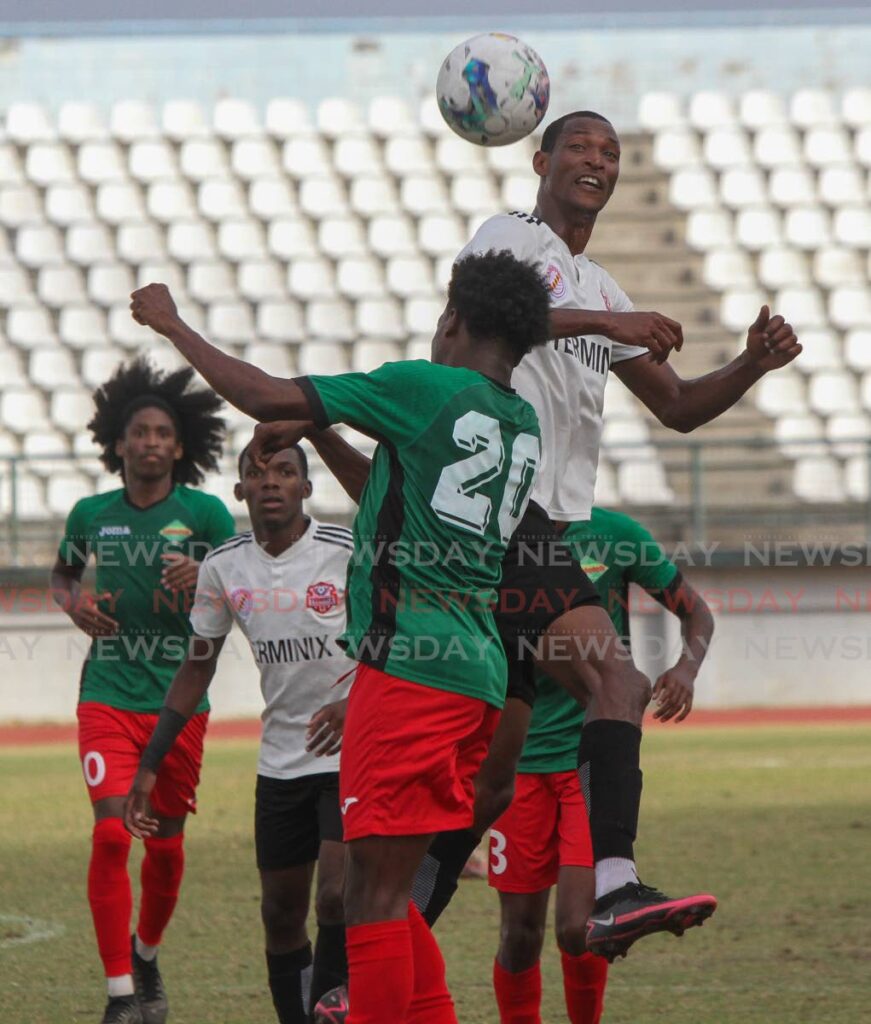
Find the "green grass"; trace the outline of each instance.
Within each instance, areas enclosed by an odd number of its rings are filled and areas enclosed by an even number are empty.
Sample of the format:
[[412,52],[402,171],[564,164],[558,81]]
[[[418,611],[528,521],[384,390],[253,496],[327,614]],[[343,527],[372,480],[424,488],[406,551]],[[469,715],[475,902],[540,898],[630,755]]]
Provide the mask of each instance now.
[[[712,890],[722,903],[712,922],[677,941],[668,935],[648,938],[612,970],[605,1015],[606,1024],[821,1024],[858,1024],[871,1006],[871,807],[868,784],[871,773],[871,730],[833,727],[812,729],[652,731],[644,744],[645,792],[638,853],[644,877],[669,891]],[[104,989],[84,893],[91,816],[73,747],[4,749],[0,755],[0,1023],[5,1024],[66,1024],[100,1019]],[[160,958],[172,1000],[172,1024],[271,1024],[274,1020],[265,982],[252,834],[255,745],[213,742],[208,748],[198,816],[188,828],[188,868],[180,904]],[[495,894],[484,883],[467,882],[437,929],[461,1023],[492,1024],[497,1018],[489,981],[499,919]],[[545,991],[542,1018],[547,1024],[566,1020],[554,947],[550,938],[543,961]],[[25,917],[64,932],[60,936],[22,944]]]

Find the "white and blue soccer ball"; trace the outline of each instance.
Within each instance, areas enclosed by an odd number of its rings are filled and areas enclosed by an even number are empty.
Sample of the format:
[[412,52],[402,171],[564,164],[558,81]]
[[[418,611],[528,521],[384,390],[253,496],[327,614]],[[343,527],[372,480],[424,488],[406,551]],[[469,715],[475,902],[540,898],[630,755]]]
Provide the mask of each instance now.
[[518,38],[504,33],[491,32],[472,37],[452,50],[442,64],[437,81],[437,99],[443,117],[452,130],[468,141],[482,146],[502,146],[518,141],[534,130],[544,117],[549,101],[549,78],[545,65],[536,51]]

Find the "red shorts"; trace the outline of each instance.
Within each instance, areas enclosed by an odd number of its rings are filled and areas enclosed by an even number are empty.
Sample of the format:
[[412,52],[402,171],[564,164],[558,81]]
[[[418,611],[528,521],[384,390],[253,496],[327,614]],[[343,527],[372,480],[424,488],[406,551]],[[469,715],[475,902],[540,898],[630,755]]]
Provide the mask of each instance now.
[[500,892],[513,893],[533,893],[549,888],[557,882],[559,868],[563,866],[593,867],[594,862],[586,803],[575,770],[545,774],[517,774],[514,798],[509,808],[494,824],[490,831],[489,884]]
[[351,688],[345,723],[340,768],[340,806],[342,810],[345,841],[372,835],[411,836],[467,828],[473,823],[474,780],[487,751],[499,717],[499,710],[481,700],[401,679],[361,663]]
[[[77,711],[80,760],[92,803],[108,797],[126,797],[138,768],[141,755],[150,738],[159,715],[117,709],[101,703],[86,702],[79,704]],[[208,712],[192,716],[163,762],[150,800],[153,809],[160,817],[179,817],[196,811],[196,788],[199,781]]]

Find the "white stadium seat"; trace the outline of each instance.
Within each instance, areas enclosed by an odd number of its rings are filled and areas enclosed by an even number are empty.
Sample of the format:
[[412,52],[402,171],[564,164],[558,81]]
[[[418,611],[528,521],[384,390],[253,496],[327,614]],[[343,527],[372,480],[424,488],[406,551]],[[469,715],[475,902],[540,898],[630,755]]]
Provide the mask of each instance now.
[[830,243],[831,239],[831,221],[828,213],[824,208],[817,206],[808,206],[804,207],[793,207],[786,211],[784,222],[784,237],[789,244],[801,249],[818,249]]
[[237,271],[237,281],[239,293],[250,301],[259,302],[269,299],[283,299],[287,297],[286,282],[286,274],[283,266],[273,260],[257,259],[240,262]]
[[865,372],[871,370],[871,325],[865,328],[860,328],[848,331],[845,338],[844,355],[846,365],[859,372]]
[[668,484],[664,468],[660,462],[653,460],[628,460],[621,462],[617,469],[617,482],[622,500],[631,505],[668,505],[674,501],[674,493]]
[[686,241],[691,248],[701,251],[727,247],[733,244],[734,238],[733,218],[729,212],[720,209],[712,208],[706,209],[691,210],[687,217],[686,228]]
[[[793,365],[804,374],[812,374],[823,371],[841,370],[842,364],[840,348],[836,334],[827,326],[814,327],[797,329],[802,347],[802,354]],[[784,309],[784,315],[793,316],[792,308]]]
[[202,106],[198,102],[191,100],[178,99],[166,101],[163,106],[161,114],[161,121],[163,133],[166,137],[178,143],[190,138],[207,136],[211,134],[211,130]]
[[815,177],[812,171],[803,165],[777,167],[772,169],[768,181],[768,195],[771,202],[775,205],[781,207],[787,207],[813,204],[816,200],[816,190]]
[[28,368],[28,374],[32,383],[44,391],[51,392],[58,387],[75,383],[78,378],[76,367],[71,352],[54,345],[50,346],[34,348],[30,352]]
[[215,259],[217,255],[214,234],[210,226],[204,222],[197,221],[171,223],[167,232],[167,249],[172,257],[182,263],[187,263],[197,260],[208,260]]
[[39,192],[31,185],[0,187],[0,223],[11,228],[16,228],[24,224],[41,221],[43,217],[43,205]]
[[279,176],[271,178],[263,178],[251,182],[248,195],[248,204],[252,213],[260,219],[269,221],[296,213],[298,209],[295,190],[291,183],[284,177]]
[[357,176],[383,173],[383,166],[380,148],[374,140],[368,136],[356,137],[337,138],[333,149],[332,160],[335,168],[344,178],[352,178]]
[[741,166],[724,170],[720,179],[720,199],[725,206],[735,209],[766,205],[767,201],[767,190],[764,176],[757,167]]
[[834,240],[848,247],[871,250],[871,208],[867,204],[863,206],[849,206],[838,209],[835,215],[833,229]]
[[146,211],[141,189],[136,184],[107,182],[97,186],[96,211],[100,219],[114,225],[130,222],[139,222],[146,219]]
[[334,299],[309,302],[306,307],[305,317],[306,337],[310,339],[325,339],[329,341],[351,341],[355,338],[354,316],[352,308],[349,304]]
[[287,346],[260,342],[250,344],[245,347],[243,354],[245,360],[261,369],[265,372],[277,377],[292,377],[294,373],[294,367],[290,348]]
[[318,247],[323,254],[335,260],[345,257],[363,256],[369,253],[364,227],[361,221],[353,215],[328,217],[318,224]]
[[189,295],[196,301],[206,304],[223,300],[236,299],[236,278],[231,267],[223,261],[194,261],[188,266],[187,287]]
[[833,458],[824,456],[800,458],[795,463],[793,479],[793,491],[800,500],[811,503],[842,503],[846,498],[840,464]]
[[699,131],[706,132],[712,129],[735,126],[736,120],[736,114],[732,98],[726,93],[705,90],[696,93],[691,96],[688,107],[688,121]]
[[619,504],[619,495],[616,476],[614,469],[610,462],[601,456],[598,462],[596,473],[594,504],[600,507],[610,507]]
[[67,259],[81,266],[86,266],[112,259],[115,255],[115,241],[112,233],[105,224],[101,223],[75,224],[68,228],[66,235],[66,253]]
[[414,130],[416,126],[416,119],[409,105],[405,100],[398,97],[385,95],[376,97],[370,102],[368,110],[368,124],[370,129],[377,137],[386,138],[401,133]]
[[103,112],[98,105],[86,102],[74,101],[63,102],[58,110],[57,129],[59,136],[76,145],[80,145],[85,142],[105,139],[108,135],[108,129]]
[[408,336],[404,326],[402,311],[398,303],[392,297],[383,299],[367,299],[359,301],[356,306],[356,325],[358,334],[362,336],[379,337],[390,340],[399,340]]
[[401,205],[403,209],[417,217],[430,213],[440,213],[450,208],[450,196],[441,176],[434,174],[427,175],[417,174],[403,179],[401,186]]
[[[149,330],[135,322],[130,315],[129,302],[125,304],[117,304],[108,311],[108,334],[112,343],[126,350],[137,350],[149,344],[155,337]],[[173,294],[178,298],[178,292],[173,288]],[[149,282],[139,281],[140,285]]]
[[519,174],[530,176],[532,169],[532,159],[537,147],[529,136],[511,145],[504,146],[486,147],[484,151],[487,165],[500,176]]
[[11,102],[6,109],[5,126],[5,132],[9,139],[18,144],[27,145],[36,142],[53,141],[57,135],[48,111],[41,104],[33,102]]
[[150,104],[135,100],[123,100],[113,104],[110,117],[110,130],[113,136],[129,144],[140,139],[150,139],[159,137],[160,131],[155,110]]
[[300,258],[292,262],[288,269],[288,290],[291,295],[306,300],[318,298],[328,299],[333,298],[336,294],[333,265],[328,261],[321,258]]
[[871,466],[871,460],[867,454],[855,456],[847,460],[844,470],[844,481],[848,497],[852,500],[866,502],[869,497],[869,466]]
[[178,181],[161,181],[150,184],[147,194],[147,209],[150,216],[159,222],[165,224],[174,221],[194,220],[198,214],[194,192],[186,182]]
[[707,167],[691,167],[684,169],[677,169],[669,178],[669,198],[672,204],[681,209],[693,209],[718,206],[718,186],[716,176]]
[[352,355],[352,370],[359,372],[370,372],[387,362],[399,361],[401,357],[399,347],[394,342],[374,340],[360,340],[353,346]]
[[187,299],[186,278],[183,270],[178,264],[170,260],[162,260],[142,263],[137,270],[137,287],[142,287],[147,284],[155,282],[166,284],[174,296],[183,301]]
[[51,264],[63,263],[64,259],[63,236],[54,226],[42,224],[22,225],[18,231],[15,243],[15,254],[18,261],[28,267],[35,268]]
[[39,269],[36,292],[39,298],[45,306],[56,309],[63,306],[80,304],[86,301],[87,297],[81,273],[77,267],[65,264],[56,266],[46,266]]
[[6,186],[13,185],[21,185],[25,183],[24,169],[20,157],[14,145],[7,143],[0,143],[0,185]]
[[843,164],[850,161],[852,156],[852,147],[849,135],[842,127],[828,125],[810,128],[804,136],[804,156],[809,164],[818,168]]
[[158,139],[134,142],[131,146],[128,155],[128,164],[131,177],[145,183],[178,177],[178,166],[174,148],[166,141]]
[[759,129],[754,138],[754,150],[755,162],[765,168],[774,168],[800,165],[804,159],[800,137],[794,129],[785,125],[773,125]]
[[489,216],[500,211],[501,197],[491,178],[477,175],[458,175],[454,177],[451,186],[451,206],[458,212],[466,216],[476,216],[480,215]]
[[304,337],[304,323],[302,309],[299,303],[290,299],[278,301],[263,301],[257,306],[256,331],[258,337],[276,342],[296,342]]
[[163,233],[157,225],[149,222],[141,223],[120,224],[117,230],[117,247],[118,255],[126,262],[137,265],[144,262],[161,260],[167,257]]
[[230,170],[225,145],[219,140],[211,138],[186,139],[181,145],[179,153],[179,166],[183,176],[197,182],[211,178],[228,177]]
[[353,102],[342,97],[329,97],[319,102],[316,113],[316,119],[317,127],[324,136],[333,139],[348,135],[359,134],[365,131],[366,121],[357,105]]
[[251,218],[225,221],[218,226],[217,241],[218,250],[222,256],[233,262],[266,258],[267,254],[266,234],[261,223]]
[[785,287],[779,290],[776,296],[773,308],[777,311],[783,311],[783,315],[787,316],[799,334],[803,328],[811,327],[818,328],[825,326],[827,320],[824,300],[820,291],[812,287],[798,285],[794,287]]
[[418,254],[418,248],[413,224],[407,217],[400,216],[379,216],[372,219],[369,224],[368,234],[369,246],[372,252],[385,258],[396,256],[413,256]]
[[502,207],[509,210],[528,210],[533,208],[536,200],[537,182],[527,171],[521,174],[510,174],[503,179],[501,189]]
[[354,512],[356,505],[344,490],[339,482],[328,469],[315,464],[311,470],[312,495],[309,501],[323,515],[329,516],[346,515]]
[[244,100],[232,98],[222,98],[216,102],[213,112],[213,127],[216,134],[221,137],[232,140],[260,134],[262,130],[260,118],[254,105]]
[[434,173],[436,169],[435,156],[429,140],[425,136],[416,134],[396,136],[387,140],[384,151],[384,161],[388,170],[395,175],[402,177],[413,175],[425,175]]
[[749,138],[741,128],[717,128],[707,133],[704,142],[704,154],[705,162],[710,166],[720,170],[732,167],[745,166],[753,162]]
[[374,216],[386,214],[395,214],[400,212],[400,203],[395,184],[389,179],[376,176],[355,177],[351,183],[349,201],[352,210],[363,217],[370,218]]
[[721,290],[752,287],[755,283],[756,279],[751,259],[745,250],[731,248],[711,250],[705,254],[702,277],[706,284],[717,290]]
[[841,116],[845,123],[855,128],[860,128],[871,124],[871,88],[864,86],[847,89],[842,96],[841,103]]
[[682,126],[685,120],[682,101],[676,94],[669,92],[649,92],[643,94],[639,104],[638,117],[640,125],[647,131],[656,132],[662,129]]
[[421,103],[419,111],[421,129],[429,136],[437,138],[450,132],[451,130],[446,123],[440,111],[435,95],[428,95]]
[[97,305],[106,307],[129,300],[129,296],[136,286],[136,281],[130,269],[122,264],[96,264],[91,266],[88,271],[88,294]]
[[784,457],[792,460],[807,457],[824,456],[828,454],[823,421],[817,417],[806,413],[801,415],[786,415],[778,417],[774,426],[774,435],[778,449]]
[[757,407],[768,416],[776,417],[788,415],[801,415],[807,408],[804,381],[796,371],[782,370],[776,373],[766,375],[757,385],[754,392]]
[[204,180],[199,184],[197,203],[200,214],[208,220],[218,221],[248,216],[248,211],[245,192],[240,183],[234,180],[221,178]]
[[380,261],[371,257],[361,257],[357,256],[339,260],[337,268],[337,288],[340,293],[353,299],[368,297],[379,297],[385,294],[385,285],[383,269]]
[[284,145],[282,152],[282,161],[284,169],[295,178],[315,177],[319,175],[331,175],[333,171],[329,147],[321,137],[314,135],[302,135],[304,136],[290,138]]
[[431,260],[419,256],[414,257],[395,257],[388,260],[387,265],[387,285],[391,293],[401,297],[406,297],[418,295],[431,295],[435,289]]
[[32,294],[30,276],[24,268],[14,263],[0,264],[0,306],[6,307],[15,302],[21,302],[29,299]]
[[424,297],[410,298],[405,302],[404,319],[406,330],[409,335],[430,333],[434,332],[439,318],[444,308],[444,302],[434,298]]
[[46,481],[46,502],[48,511],[51,516],[58,518],[66,517],[74,504],[80,499],[94,494],[94,481],[84,473],[68,470],[64,472],[57,472]]
[[739,120],[745,127],[754,130],[770,125],[776,125],[785,123],[787,116],[785,103],[779,94],[769,90],[755,89],[744,92],[740,98],[739,109]]
[[837,286],[830,292],[828,311],[830,321],[837,327],[845,329],[871,325],[871,290],[867,284]]
[[818,189],[820,198],[826,205],[834,207],[864,203],[866,198],[866,188],[863,172],[854,164],[837,164],[832,166],[827,166],[820,172]]
[[26,177],[37,185],[43,187],[54,184],[70,184],[76,182],[76,172],[75,163],[68,147],[58,143],[37,143],[28,148],[25,166]]
[[824,90],[812,88],[805,88],[798,91],[791,96],[789,113],[790,119],[794,124],[802,128],[810,128],[820,125],[826,126],[836,122],[838,117],[833,97],[830,93]]
[[648,424],[638,416],[630,417],[606,417],[602,435],[602,444],[608,458],[617,462],[630,461],[635,463],[647,459],[656,458],[655,450],[649,443],[650,439]]
[[868,450],[871,439],[871,419],[863,412],[836,414],[828,419],[826,429],[826,435],[832,450],[839,458],[846,458],[864,455]]
[[313,257],[317,254],[316,235],[310,223],[307,219],[297,216],[275,220],[269,225],[267,241],[269,251],[283,260],[290,260],[302,257]]
[[254,180],[264,178],[273,178],[282,174],[282,168],[278,150],[273,142],[267,138],[243,138],[233,143],[231,155],[231,167],[238,177],[245,180]]
[[420,220],[418,231],[418,238],[420,249],[432,256],[446,255],[450,254],[455,256],[466,243],[467,239],[465,227],[459,219],[451,215],[427,215]]
[[0,424],[9,431],[21,435],[26,435],[29,430],[43,428],[48,426],[46,403],[42,395],[30,386],[23,387],[5,387],[0,394]]
[[871,412],[871,372],[867,372],[862,375],[860,391],[861,405],[867,411]]
[[58,333],[62,342],[73,349],[81,349],[94,345],[109,345],[105,315],[99,308],[83,305],[81,306],[68,306],[61,310],[58,321]]
[[672,170],[699,164],[701,160],[701,150],[696,133],[690,129],[684,128],[673,128],[658,132],[654,139],[653,154],[653,159],[656,165],[665,169]]
[[350,368],[346,346],[339,344],[333,344],[328,341],[320,340],[305,343],[299,347],[299,372],[304,375],[311,374],[335,374],[347,372]]
[[792,285],[809,284],[811,280],[807,255],[799,250],[783,246],[767,248],[761,251],[758,258],[758,278],[760,283],[767,288],[774,289],[782,288]]
[[58,341],[52,319],[48,311],[40,305],[18,306],[7,308],[5,332],[9,341],[18,348],[27,349]]
[[278,97],[269,101],[266,108],[265,121],[266,131],[271,135],[280,139],[296,136],[301,132],[312,130],[310,113],[305,103],[299,99]]
[[856,285],[866,280],[866,274],[859,253],[854,250],[833,246],[827,246],[816,251],[813,256],[813,277],[822,287],[831,288],[841,285]]
[[46,429],[28,430],[24,435],[22,443],[22,454],[28,461],[28,469],[36,475],[45,478],[69,470],[71,449],[68,438],[60,432],[47,427]]
[[810,408],[821,415],[830,416],[840,413],[855,412],[860,408],[858,391],[855,378],[852,374],[841,371],[823,371],[812,376],[808,395]]
[[455,134],[451,133],[438,139],[435,148],[435,159],[436,167],[443,173],[450,177],[465,174],[481,174],[486,172],[486,164],[482,148],[470,144]]
[[213,302],[209,307],[206,328],[210,337],[219,343],[246,343],[251,341],[255,334],[254,322],[249,304],[241,301],[228,300]]
[[67,434],[78,434],[85,430],[88,423],[94,414],[94,405],[92,396],[87,390],[73,386],[71,381],[66,384],[53,390],[51,397],[50,415],[53,423]]
[[94,185],[110,182],[124,182],[128,180],[127,165],[123,152],[116,142],[109,141],[96,141],[83,144],[78,151],[78,175],[85,182]]
[[414,338],[408,341],[405,351],[405,358],[408,360],[417,360],[430,361],[432,344],[432,336]]
[[91,222],[94,218],[94,207],[90,191],[86,186],[78,183],[72,184],[59,184],[50,186],[45,192],[45,215],[51,221],[64,227],[74,223]]
[[757,287],[729,289],[722,296],[720,304],[720,320],[722,324],[732,331],[740,333],[746,332],[747,328],[757,318],[761,306],[766,300],[766,295]]
[[741,209],[737,214],[735,222],[735,235],[738,242],[746,248],[755,251],[778,244],[783,237],[780,212],[772,207],[760,206]]

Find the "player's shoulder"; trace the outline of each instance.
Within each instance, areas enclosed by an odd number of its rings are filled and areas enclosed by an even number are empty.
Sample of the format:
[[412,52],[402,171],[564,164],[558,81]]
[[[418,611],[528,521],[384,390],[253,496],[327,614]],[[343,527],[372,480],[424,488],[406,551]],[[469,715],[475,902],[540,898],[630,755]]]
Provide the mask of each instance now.
[[594,275],[598,282],[600,287],[611,293],[617,293],[622,292],[622,288],[612,274],[601,264],[582,253],[579,258],[586,261],[590,273]]
[[334,553],[347,552],[353,551],[353,534],[350,528],[337,524],[327,523],[312,519],[312,541],[319,546],[325,546],[327,550],[336,549]]
[[218,546],[212,549],[202,561],[213,566],[224,562],[229,558],[237,558],[246,554],[253,549],[255,542],[253,532],[249,530],[242,532],[231,537]]
[[107,509],[124,501],[124,488],[120,487],[112,490],[105,491],[78,499],[72,507],[70,514],[83,519],[91,519]]
[[477,229],[473,237],[460,253],[458,259],[483,251],[506,249],[514,251],[521,248],[523,255],[530,255],[546,247],[551,234],[550,230],[544,222],[534,214],[518,210],[495,214],[484,220]]

